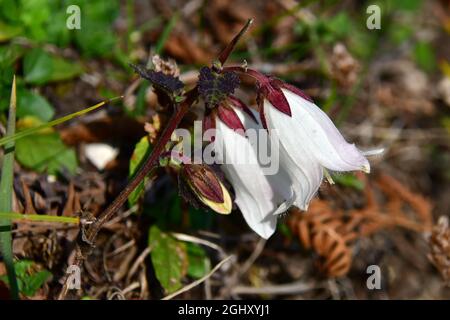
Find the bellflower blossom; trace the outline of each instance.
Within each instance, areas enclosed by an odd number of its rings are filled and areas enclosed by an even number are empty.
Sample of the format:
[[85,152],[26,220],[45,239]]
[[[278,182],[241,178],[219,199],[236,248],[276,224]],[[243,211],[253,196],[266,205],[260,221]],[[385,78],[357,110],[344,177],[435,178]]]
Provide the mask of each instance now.
[[[219,109],[214,119],[214,125],[216,132],[214,143],[217,156],[225,160],[221,167],[223,172],[235,191],[235,201],[248,225],[263,238],[267,239],[275,232],[278,214],[286,211],[292,203],[293,192],[289,178],[281,168],[276,175],[265,175],[258,154],[258,144],[268,142],[267,133],[257,121],[258,113],[247,108],[237,99],[233,98],[227,108],[226,115]],[[248,139],[243,129],[254,130],[256,139]]]

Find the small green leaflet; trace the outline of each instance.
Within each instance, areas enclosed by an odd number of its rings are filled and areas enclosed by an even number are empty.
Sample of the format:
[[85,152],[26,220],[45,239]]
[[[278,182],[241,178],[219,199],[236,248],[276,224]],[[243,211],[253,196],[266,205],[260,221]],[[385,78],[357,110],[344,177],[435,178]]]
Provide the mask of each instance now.
[[187,259],[186,247],[184,243],[177,240],[168,234],[162,231],[155,225],[150,228],[149,237],[149,245],[151,249],[151,258],[155,272],[155,274],[160,283],[167,293],[171,293],[182,287],[181,279],[186,275],[188,262]]
[[[135,149],[130,160],[129,169],[129,178],[136,174],[142,163],[150,153],[151,151],[151,147],[148,140],[148,136],[145,136],[136,144]],[[137,203],[140,197],[143,193],[145,189],[145,185],[149,178],[145,178],[135,189],[129,196],[128,201],[130,207]]]
[[50,174],[56,174],[64,170],[68,170],[69,173],[74,174],[77,167],[77,160],[75,150],[66,146],[61,139],[58,133],[52,131],[48,132],[46,131],[26,136],[16,141],[16,159],[25,167],[38,172],[42,172],[46,171]]
[[[39,288],[40,289],[52,276],[52,273],[47,270],[43,269],[39,269],[35,262],[28,260],[21,260],[14,263],[14,267],[17,275],[19,290],[23,295],[30,297],[34,296]],[[0,276],[0,280],[7,284],[8,284],[8,279],[6,275]]]
[[76,77],[84,71],[82,67],[77,61],[68,61],[62,58],[54,56],[39,48],[35,48],[26,54],[24,58],[24,78],[26,82],[33,84],[43,84],[51,82],[66,80]]

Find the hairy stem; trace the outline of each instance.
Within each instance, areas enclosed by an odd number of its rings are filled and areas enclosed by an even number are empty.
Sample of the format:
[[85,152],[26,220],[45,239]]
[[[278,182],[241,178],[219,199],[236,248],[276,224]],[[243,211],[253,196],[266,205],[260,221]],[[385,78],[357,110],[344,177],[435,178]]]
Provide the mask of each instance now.
[[173,132],[198,96],[197,87],[188,92],[185,100],[181,104],[176,112],[170,119],[168,123],[152,152],[132,179],[109,206],[103,211],[97,219],[86,232],[86,241],[93,243],[98,232],[101,228],[111,217],[125,202],[130,194],[150,172],[155,166],[166,145],[169,141]]

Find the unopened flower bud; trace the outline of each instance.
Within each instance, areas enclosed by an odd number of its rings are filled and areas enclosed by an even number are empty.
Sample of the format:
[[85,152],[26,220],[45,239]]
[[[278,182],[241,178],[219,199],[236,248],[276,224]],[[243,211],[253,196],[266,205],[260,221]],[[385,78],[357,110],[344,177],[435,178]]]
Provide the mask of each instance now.
[[221,214],[229,214],[232,209],[232,202],[230,194],[219,177],[210,166],[199,164],[183,164],[179,172],[179,177],[180,191],[185,198],[196,206],[198,206],[198,202]]

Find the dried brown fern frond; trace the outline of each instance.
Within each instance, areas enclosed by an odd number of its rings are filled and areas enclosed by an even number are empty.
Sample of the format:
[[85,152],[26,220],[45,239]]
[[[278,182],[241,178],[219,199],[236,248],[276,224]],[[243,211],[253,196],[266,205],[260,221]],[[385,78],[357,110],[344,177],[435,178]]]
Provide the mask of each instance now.
[[[329,200],[316,199],[311,202],[308,212],[304,213],[297,209],[292,210],[288,224],[293,233],[298,236],[300,241],[305,249],[311,249],[319,255],[318,266],[320,271],[328,277],[338,277],[346,275],[351,267],[353,242],[360,237],[367,237],[380,230],[395,227],[399,227],[417,232],[422,232],[430,230],[432,224],[431,205],[425,198],[412,192],[397,180],[387,175],[380,175],[376,180],[376,184],[371,184],[364,175],[358,177],[363,180],[365,184],[364,192],[365,204],[363,208],[344,211],[339,208],[335,208]],[[375,193],[380,193],[385,199],[384,203],[380,203]]]
[[[304,214],[297,209],[293,209],[289,223],[290,227],[299,238],[303,246],[307,249],[312,249],[318,254],[320,258],[317,262],[320,272],[330,277],[337,277],[345,275],[350,268],[352,260],[352,250],[348,243],[358,235],[351,229],[350,224],[346,225],[343,221],[343,213],[340,211],[333,211],[329,206],[328,202],[317,199],[310,204],[310,208],[308,214]],[[353,220],[353,224],[357,221]]]
[[447,286],[450,286],[450,234],[449,219],[445,216],[441,216],[438,221],[438,222],[433,228],[429,241],[430,250],[429,259],[436,267],[440,272],[445,281]]

